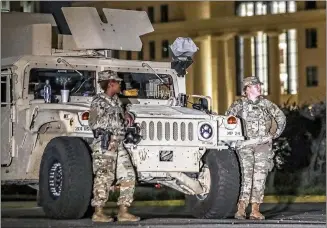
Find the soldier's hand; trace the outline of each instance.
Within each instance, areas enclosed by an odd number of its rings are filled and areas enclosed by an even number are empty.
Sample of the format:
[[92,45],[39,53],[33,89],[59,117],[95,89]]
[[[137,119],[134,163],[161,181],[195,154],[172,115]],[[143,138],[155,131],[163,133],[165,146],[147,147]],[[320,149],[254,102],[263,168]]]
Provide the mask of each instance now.
[[134,123],[134,119],[130,113],[126,112],[125,115],[125,125],[128,127],[132,126]]
[[268,138],[269,136],[272,140],[274,138],[274,134],[273,134],[270,132],[268,132]]

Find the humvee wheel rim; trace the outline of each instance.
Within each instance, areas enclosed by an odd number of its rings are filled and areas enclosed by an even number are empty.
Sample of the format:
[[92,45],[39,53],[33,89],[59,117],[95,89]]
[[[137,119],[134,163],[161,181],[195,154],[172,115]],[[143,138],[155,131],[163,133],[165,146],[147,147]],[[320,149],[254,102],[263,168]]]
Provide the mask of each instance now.
[[62,188],[62,167],[60,163],[59,162],[55,162],[50,169],[49,174],[49,186],[50,192],[53,198],[57,198],[60,196]]
[[208,195],[209,194],[197,194],[195,195],[198,200],[202,201],[206,199]]

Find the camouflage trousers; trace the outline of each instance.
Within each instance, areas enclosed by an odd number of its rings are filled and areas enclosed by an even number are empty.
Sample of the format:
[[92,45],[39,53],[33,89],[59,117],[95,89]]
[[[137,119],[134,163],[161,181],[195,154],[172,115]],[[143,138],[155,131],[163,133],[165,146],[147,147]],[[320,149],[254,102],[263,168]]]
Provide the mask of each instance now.
[[100,140],[96,140],[93,144],[92,148],[94,153],[92,154],[93,160],[93,172],[95,176],[94,178],[93,193],[94,197],[91,202],[92,207],[98,206],[103,207],[108,200],[109,196],[110,186],[111,188],[116,176],[117,182],[120,186],[120,195],[117,204],[120,205],[130,206],[134,199],[135,183],[135,174],[130,157],[128,153],[124,147],[121,141],[111,142],[108,150],[102,150],[100,146],[101,144]]
[[273,156],[272,145],[271,141],[266,143],[257,145],[249,146],[244,147],[238,150],[242,171],[242,182],[240,195],[239,200],[243,200],[246,204],[251,203],[262,203],[264,196],[265,185],[268,174],[271,170],[273,166]]

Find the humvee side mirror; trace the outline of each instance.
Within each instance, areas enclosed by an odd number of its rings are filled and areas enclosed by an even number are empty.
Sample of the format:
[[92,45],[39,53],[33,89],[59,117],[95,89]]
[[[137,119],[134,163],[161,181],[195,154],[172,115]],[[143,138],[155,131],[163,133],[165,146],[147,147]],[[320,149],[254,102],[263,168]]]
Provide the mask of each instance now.
[[192,104],[192,108],[202,111],[205,111],[207,113],[209,113],[209,111],[208,103],[207,99],[203,98],[200,98],[198,103],[196,103]]
[[199,101],[201,106],[203,110],[209,110],[208,103],[207,99],[203,98],[200,98]]

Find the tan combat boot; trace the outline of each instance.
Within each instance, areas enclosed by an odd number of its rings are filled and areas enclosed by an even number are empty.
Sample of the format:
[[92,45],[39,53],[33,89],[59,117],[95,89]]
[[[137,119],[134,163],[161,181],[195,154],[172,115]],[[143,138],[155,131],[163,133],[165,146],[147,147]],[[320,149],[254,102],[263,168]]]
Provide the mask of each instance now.
[[135,216],[129,213],[128,211],[128,207],[124,206],[125,205],[120,205],[119,207],[119,211],[117,216],[117,220],[120,221],[140,221],[140,217]]
[[240,200],[237,205],[238,207],[238,211],[235,213],[234,218],[239,219],[246,219],[246,213],[245,211],[247,206],[245,202],[245,201]]
[[260,204],[256,203],[252,203],[252,211],[250,215],[250,219],[257,220],[263,220],[266,218],[260,213],[259,208]]
[[92,217],[92,221],[95,222],[112,222],[114,219],[109,216],[105,215],[103,212],[103,208],[101,207],[95,207],[95,211]]

